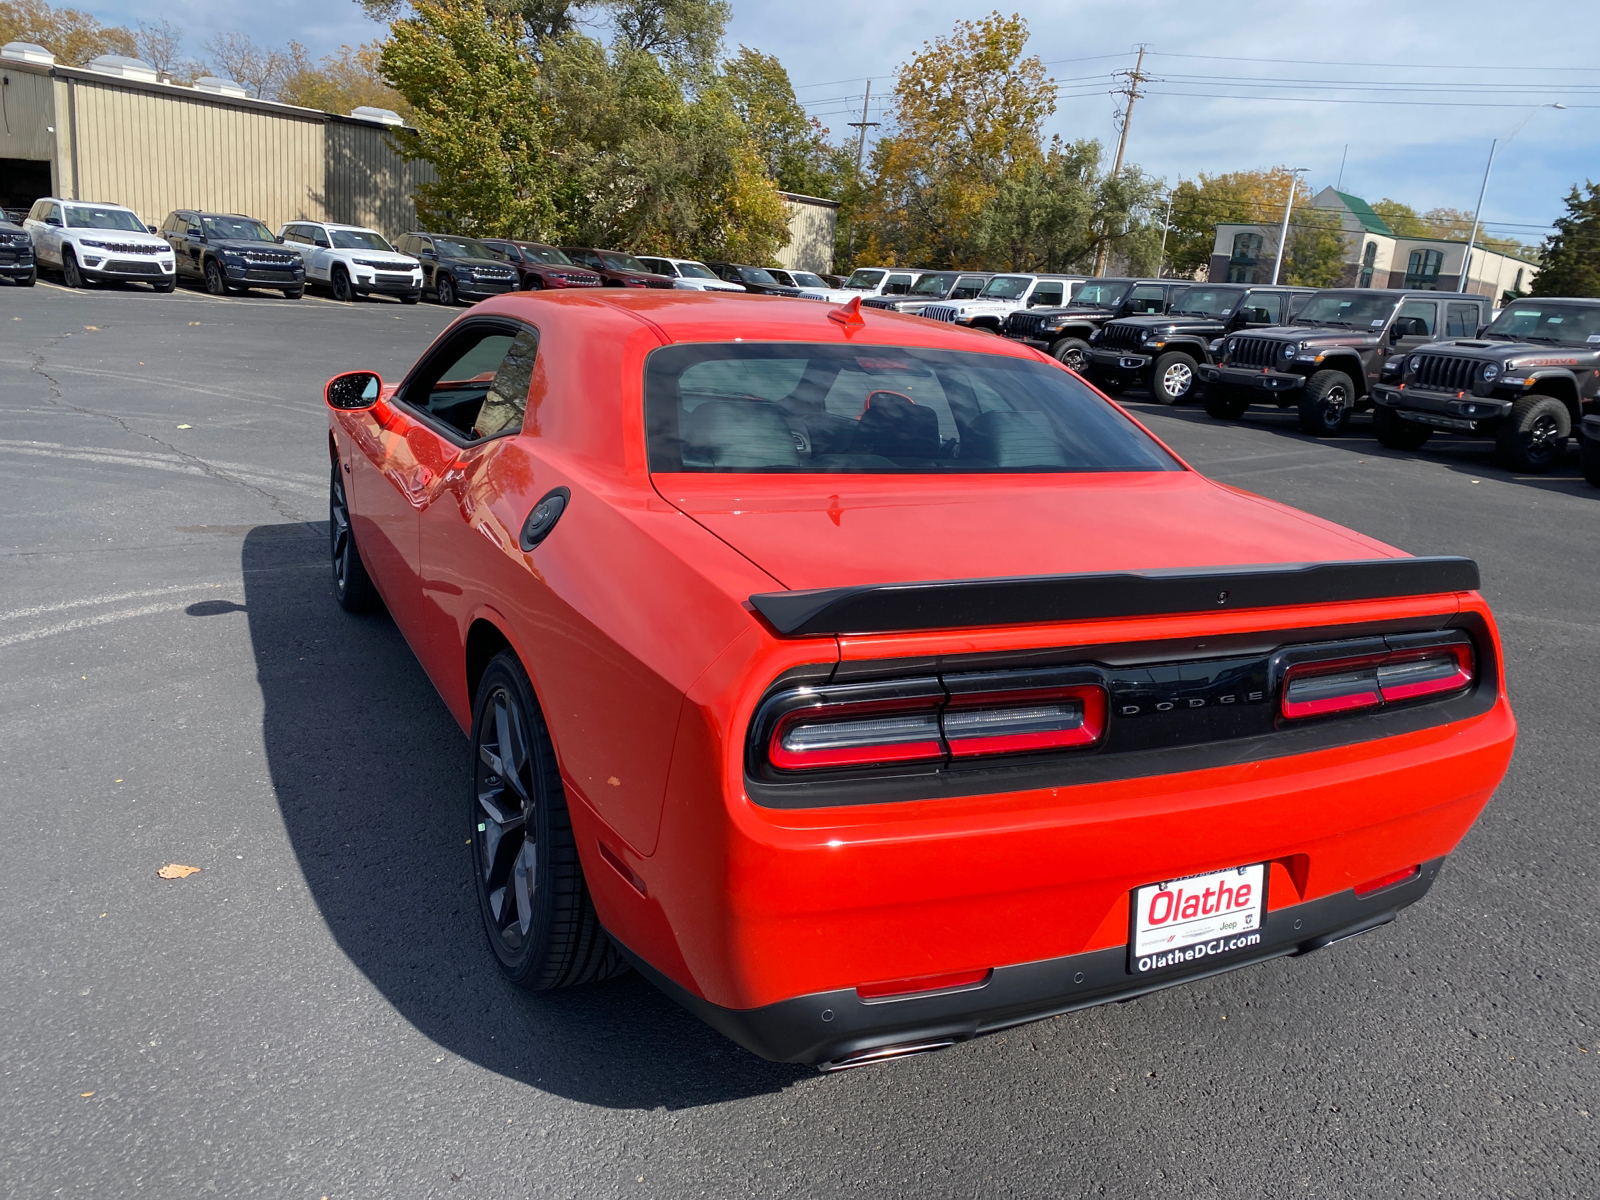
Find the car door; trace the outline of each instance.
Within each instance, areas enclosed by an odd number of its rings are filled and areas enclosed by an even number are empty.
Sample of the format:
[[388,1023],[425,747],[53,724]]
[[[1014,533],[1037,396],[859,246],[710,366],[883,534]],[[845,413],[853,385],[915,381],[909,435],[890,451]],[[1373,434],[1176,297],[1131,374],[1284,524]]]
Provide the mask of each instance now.
[[296,247],[304,260],[307,278],[326,283],[330,279],[332,254],[330,237],[321,225],[299,224],[292,227],[295,235]]
[[36,255],[41,261],[60,266],[62,258],[61,250],[63,235],[63,215],[61,206],[55,202],[41,201],[36,208],[39,214],[37,219],[30,218],[28,223],[35,238]]
[[1452,302],[1446,304],[1445,326],[1443,336],[1447,339],[1468,339],[1475,338],[1482,319],[1480,306],[1473,302]]
[[[1390,336],[1377,352],[1368,355],[1367,370],[1369,380],[1377,379],[1383,361],[1392,354],[1403,354],[1436,339],[1439,327],[1439,302],[1431,299],[1408,299],[1401,303],[1390,328]],[[1399,337],[1393,336],[1398,329]]]

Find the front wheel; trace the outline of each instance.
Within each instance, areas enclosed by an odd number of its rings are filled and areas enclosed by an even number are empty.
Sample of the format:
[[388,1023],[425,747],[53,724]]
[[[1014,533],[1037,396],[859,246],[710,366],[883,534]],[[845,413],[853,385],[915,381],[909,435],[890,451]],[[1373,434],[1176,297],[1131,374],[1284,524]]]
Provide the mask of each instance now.
[[421,295],[419,291],[418,293],[410,293],[406,294],[401,297],[402,303],[408,305],[414,305],[419,303],[421,299]]
[[227,294],[228,288],[225,276],[218,260],[214,258],[208,258],[205,262],[203,270],[204,282],[207,292],[214,296],[222,296]]
[[37,277],[37,269],[24,277],[17,280],[17,285],[21,287],[34,287]]
[[67,247],[62,253],[62,269],[63,281],[66,287],[74,289],[85,288],[87,284],[73,250]]
[[366,571],[355,542],[340,462],[336,460],[332,465],[330,489],[330,547],[335,598],[346,611],[358,613],[375,611],[381,608],[381,600]]
[[304,290],[301,286],[300,288],[288,288],[282,289],[283,294],[286,299],[293,300],[298,300],[302,298]]
[[342,303],[355,301],[355,292],[347,271],[341,266],[336,266],[331,273],[331,286],[334,299]]
[[1073,371],[1083,374],[1088,364],[1089,344],[1081,339],[1068,337],[1061,339],[1050,346],[1050,354]]
[[1302,431],[1318,437],[1337,435],[1345,428],[1354,409],[1354,388],[1350,377],[1342,371],[1330,369],[1316,372],[1307,382],[1299,402],[1299,418]]
[[1571,418],[1566,406],[1553,396],[1529,395],[1516,401],[1508,415],[1502,419],[1497,431],[1497,450],[1504,465],[1515,471],[1532,474],[1546,473],[1557,465],[1571,435]]
[[1411,451],[1419,449],[1430,439],[1432,432],[1431,428],[1404,419],[1392,409],[1379,405],[1373,412],[1374,433],[1379,443],[1389,449]]
[[626,963],[601,926],[585,882],[552,743],[525,669],[512,651],[506,649],[491,661],[478,687],[472,733],[472,777],[468,808],[473,874],[486,934],[503,974],[511,982],[532,992],[602,980],[627,971]]
[[175,290],[176,284],[176,279],[155,282],[151,284],[152,289],[157,293],[171,293]]
[[1250,406],[1250,400],[1235,389],[1219,383],[1212,383],[1206,387],[1204,406],[1207,415],[1216,419],[1234,421],[1239,420]]
[[1174,351],[1163,354],[1156,360],[1153,368],[1150,389],[1154,399],[1165,405],[1175,405],[1190,399],[1198,383],[1194,361],[1189,355]]
[[457,301],[456,289],[452,277],[440,273],[436,282],[436,300],[442,306],[451,307],[456,305]]

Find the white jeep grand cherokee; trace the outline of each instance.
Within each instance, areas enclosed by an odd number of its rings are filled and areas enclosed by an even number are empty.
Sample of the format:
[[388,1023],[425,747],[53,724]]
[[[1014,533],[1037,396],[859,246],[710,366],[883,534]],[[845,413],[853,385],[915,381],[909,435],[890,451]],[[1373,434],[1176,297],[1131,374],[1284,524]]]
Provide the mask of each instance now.
[[285,243],[297,250],[305,261],[306,284],[330,287],[336,300],[349,301],[370,294],[395,295],[408,305],[420,301],[424,277],[419,259],[399,252],[379,233],[366,227],[324,222],[296,221],[284,225],[279,232]]
[[38,268],[59,270],[67,287],[78,288],[99,281],[132,281],[149,283],[157,292],[172,292],[176,281],[174,252],[165,239],[155,235],[133,210],[116,204],[85,202],[48,197],[36,201],[23,223],[31,238]]

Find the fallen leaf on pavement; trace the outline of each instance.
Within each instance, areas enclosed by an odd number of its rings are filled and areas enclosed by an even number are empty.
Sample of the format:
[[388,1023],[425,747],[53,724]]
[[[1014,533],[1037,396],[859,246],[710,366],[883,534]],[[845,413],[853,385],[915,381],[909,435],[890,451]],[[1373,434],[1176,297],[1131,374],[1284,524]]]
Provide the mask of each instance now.
[[96,1092],[90,1091],[79,1094],[81,1098],[88,1098],[93,1096]]
[[201,871],[200,867],[176,864],[167,864],[158,869],[157,874],[161,879],[181,879]]

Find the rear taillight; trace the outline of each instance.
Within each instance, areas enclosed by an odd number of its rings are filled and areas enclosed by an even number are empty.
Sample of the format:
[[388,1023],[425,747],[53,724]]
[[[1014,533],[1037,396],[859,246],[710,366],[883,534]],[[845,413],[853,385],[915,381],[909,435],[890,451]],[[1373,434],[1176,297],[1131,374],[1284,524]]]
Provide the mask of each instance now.
[[1412,880],[1420,875],[1420,865],[1414,865],[1388,873],[1355,887],[1354,892],[1357,897],[1363,897]]
[[1089,748],[1101,742],[1106,728],[1107,696],[1102,684],[1081,682],[1085,671],[1003,672],[903,680],[890,683],[828,685],[779,693],[766,702],[756,719],[767,764],[783,772],[935,762],[995,755],[1024,754]]
[[1283,718],[1301,719],[1367,709],[1462,691],[1474,683],[1475,663],[1472,643],[1463,635],[1447,635],[1432,645],[1404,644],[1411,639],[1396,638],[1376,652],[1339,656],[1336,647],[1330,647],[1328,658],[1300,657],[1284,671],[1280,707]]

